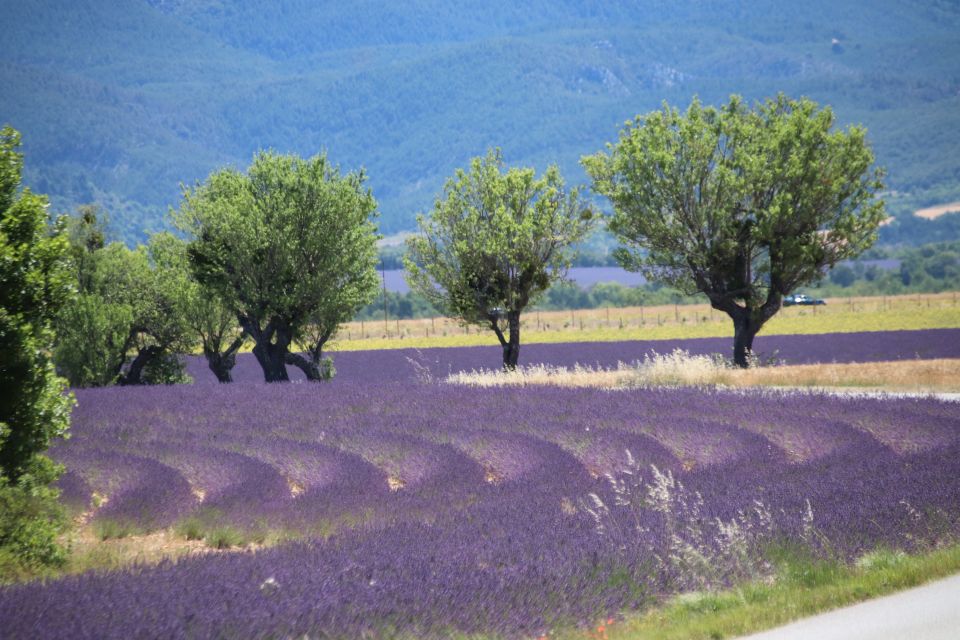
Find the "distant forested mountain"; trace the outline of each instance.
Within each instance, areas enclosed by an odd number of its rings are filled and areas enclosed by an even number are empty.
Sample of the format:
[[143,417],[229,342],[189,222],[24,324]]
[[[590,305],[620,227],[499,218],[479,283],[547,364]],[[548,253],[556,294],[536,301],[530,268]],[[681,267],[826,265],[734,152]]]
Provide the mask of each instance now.
[[832,105],[843,123],[866,124],[880,163],[889,168],[890,210],[901,215],[917,206],[960,199],[960,9],[955,0],[877,1],[812,0],[802,3],[768,0],[584,0],[451,2],[447,0],[326,2],[313,0],[1,0],[4,25],[0,35],[0,119],[23,132],[27,185],[53,196],[58,209],[97,200],[110,214],[114,232],[130,241],[162,226],[167,208],[178,205],[179,183],[194,183],[222,164],[245,168],[260,147],[308,155],[324,150],[345,169],[365,167],[382,212],[381,229],[388,233],[412,228],[415,214],[429,207],[447,175],[490,146],[501,145],[508,163],[541,167],[556,161],[571,181],[585,180],[577,160],[614,139],[625,120],[667,102],[684,107],[696,93],[706,103],[719,103],[735,92],[754,100],[781,91]]

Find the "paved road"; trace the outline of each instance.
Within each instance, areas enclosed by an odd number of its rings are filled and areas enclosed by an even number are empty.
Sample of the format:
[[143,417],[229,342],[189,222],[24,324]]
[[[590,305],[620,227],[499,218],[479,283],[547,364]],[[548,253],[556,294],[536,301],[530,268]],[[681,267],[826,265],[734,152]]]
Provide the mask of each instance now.
[[741,640],[960,640],[960,574],[923,586],[801,620],[786,626],[749,636]]

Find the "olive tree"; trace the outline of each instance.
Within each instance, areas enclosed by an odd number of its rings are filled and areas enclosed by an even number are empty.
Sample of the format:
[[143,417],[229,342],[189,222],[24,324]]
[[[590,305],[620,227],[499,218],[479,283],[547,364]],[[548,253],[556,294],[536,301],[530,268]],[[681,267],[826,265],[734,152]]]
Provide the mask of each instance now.
[[71,264],[78,296],[63,308],[57,319],[57,340],[54,357],[58,367],[74,386],[130,385],[180,382],[186,379],[178,353],[188,348],[188,327],[185,321],[181,272],[158,260],[157,250],[152,244],[131,249],[120,243],[104,244],[95,213],[88,209],[71,223]]
[[593,225],[591,210],[582,202],[578,188],[566,190],[559,170],[553,165],[539,179],[532,168],[505,168],[500,150],[496,149],[472,160],[468,171],[460,169],[447,182],[430,215],[418,215],[419,234],[408,239],[405,263],[409,285],[444,313],[465,323],[488,327],[495,333],[502,347],[504,369],[511,370],[517,366],[520,347],[520,316],[525,307],[552,284],[563,276],[570,263],[570,247],[582,239]]
[[253,350],[267,382],[288,381],[287,363],[301,367],[311,381],[322,378],[312,359],[291,354],[291,343],[306,332],[308,323],[320,316],[334,327],[375,297],[376,291],[376,203],[365,183],[364,172],[341,173],[323,154],[307,159],[270,152],[257,153],[246,174],[229,168],[216,171],[205,182],[185,191],[181,207],[174,217],[179,227],[191,235],[188,251],[191,267],[198,282],[218,295],[253,342]]
[[238,324],[236,316],[215,291],[200,285],[191,272],[186,241],[168,232],[161,232],[151,236],[149,244],[151,256],[157,267],[164,270],[172,281],[178,293],[177,311],[192,337],[200,342],[201,349],[210,370],[221,384],[232,382],[232,370],[236,362],[236,355],[246,341],[246,335]]
[[749,107],[736,95],[722,108],[703,107],[696,99],[684,114],[665,105],[662,110],[639,116],[620,133],[619,140],[604,152],[582,159],[596,192],[609,198],[614,208],[608,226],[625,245],[615,253],[623,267],[690,293],[703,292],[714,308],[730,315],[734,326],[734,362],[746,368],[756,332],[779,311],[784,296],[803,285],[818,281],[827,269],[866,250],[875,240],[877,228],[885,216],[882,202],[874,198],[882,183],[862,126],[834,131],[835,114],[807,99],[793,100],[781,95]]

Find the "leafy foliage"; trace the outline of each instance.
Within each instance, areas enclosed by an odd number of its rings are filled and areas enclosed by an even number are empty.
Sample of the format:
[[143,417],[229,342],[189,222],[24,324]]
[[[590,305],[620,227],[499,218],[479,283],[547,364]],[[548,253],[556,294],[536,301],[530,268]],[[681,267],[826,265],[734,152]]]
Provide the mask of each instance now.
[[[61,311],[58,320],[58,336],[55,354],[57,365],[74,386],[103,386],[116,383],[135,384],[158,382],[172,383],[184,380],[182,369],[174,354],[187,348],[186,302],[186,273],[163,261],[157,242],[132,250],[120,243],[103,244],[104,233],[95,209],[84,209],[71,222],[71,263],[79,295]],[[132,351],[136,352],[132,360],[127,355]]]
[[59,474],[59,468],[43,455],[53,439],[66,436],[73,397],[65,393],[64,382],[55,373],[49,354],[53,338],[52,321],[70,293],[66,262],[67,247],[62,225],[48,226],[45,199],[25,189],[20,191],[22,163],[19,134],[8,126],[0,131],[0,357],[0,531],[0,565],[17,564],[32,565],[55,561],[62,556],[54,540],[59,528],[55,521],[57,492],[48,486]]
[[592,225],[592,213],[581,200],[578,188],[567,191],[558,169],[551,166],[539,180],[531,168],[505,170],[500,150],[490,150],[485,158],[473,158],[469,171],[460,170],[447,182],[443,198],[438,199],[430,215],[418,217],[421,235],[408,239],[409,257],[405,260],[410,286],[443,312],[466,322],[490,327],[496,334],[504,350],[503,365],[507,368],[516,367],[519,350],[519,317],[525,307],[563,275],[570,262],[569,247],[583,238]]
[[826,269],[861,253],[875,241],[877,229],[886,216],[881,202],[873,198],[882,185],[862,127],[833,133],[834,113],[806,99],[795,101],[781,95],[748,109],[737,96],[721,109],[703,108],[696,99],[684,114],[670,107],[635,118],[608,152],[585,158],[583,163],[594,180],[594,189],[611,200],[614,210],[609,227],[628,245],[616,254],[622,265],[690,293],[704,292],[713,307],[728,314],[735,323],[735,360],[743,367],[755,333],[780,309],[782,298],[800,286],[818,281]]
[[[320,379],[321,348],[340,324],[373,298],[376,291],[376,228],[373,221],[377,203],[364,184],[364,172],[343,174],[322,155],[306,159],[267,152],[257,154],[246,174],[228,168],[212,173],[205,183],[185,191],[176,222],[193,237],[187,249],[192,268],[199,283],[213,291],[238,320],[255,344],[253,349],[268,382],[287,380],[286,364],[294,364],[306,370],[311,379]],[[309,360],[291,353],[289,347],[296,338],[312,338]],[[320,327],[318,335],[310,335],[311,327]]]
[[201,348],[211,370],[221,382],[232,382],[231,371],[234,365],[237,352],[246,343],[246,336],[240,327],[235,313],[224,302],[222,298],[216,291],[199,284],[193,276],[190,265],[186,241],[169,233],[163,232],[151,236],[149,248],[151,255],[158,268],[163,269],[168,273],[178,294],[177,312],[193,337],[199,339]]

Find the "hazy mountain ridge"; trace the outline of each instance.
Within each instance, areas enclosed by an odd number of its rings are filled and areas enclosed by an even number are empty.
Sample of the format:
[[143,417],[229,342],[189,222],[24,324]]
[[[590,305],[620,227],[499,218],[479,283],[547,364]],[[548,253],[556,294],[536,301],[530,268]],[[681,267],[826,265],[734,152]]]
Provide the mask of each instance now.
[[28,182],[66,208],[92,198],[107,202],[118,230],[127,238],[159,223],[168,206],[176,206],[180,182],[192,183],[224,163],[244,168],[255,150],[266,147],[308,155],[325,150],[346,169],[365,167],[382,210],[381,227],[388,232],[412,227],[415,212],[428,208],[446,176],[490,145],[501,145],[509,162],[543,166],[556,161],[573,182],[584,179],[576,161],[614,139],[623,120],[658,107],[662,100],[684,107],[695,93],[715,104],[736,91],[752,99],[783,91],[833,105],[841,121],[865,123],[892,188],[910,195],[890,200],[894,211],[960,196],[960,46],[955,42],[960,10],[956,2],[852,3],[818,1],[800,8],[776,2],[531,2],[521,6],[503,0],[456,6],[437,0],[401,3],[319,3],[301,0],[260,3],[223,0],[85,0],[12,4],[3,11],[17,27],[0,34],[0,119],[23,130]]

